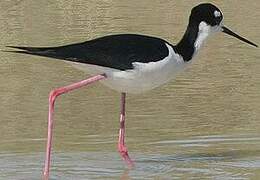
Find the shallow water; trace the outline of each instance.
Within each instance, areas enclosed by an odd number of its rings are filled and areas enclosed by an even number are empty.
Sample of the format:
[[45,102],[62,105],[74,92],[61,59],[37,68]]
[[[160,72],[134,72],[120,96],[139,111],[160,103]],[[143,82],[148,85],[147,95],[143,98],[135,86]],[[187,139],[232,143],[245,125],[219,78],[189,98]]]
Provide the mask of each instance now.
[[[99,84],[70,93],[59,98],[56,104],[53,164],[51,170],[51,179],[219,179],[260,179],[260,173],[260,82],[260,56],[259,49],[253,48],[223,34],[219,34],[209,40],[191,67],[181,74],[172,82],[145,94],[127,96],[127,143],[130,153],[136,162],[136,167],[130,170],[124,165],[116,151],[119,111],[119,94]],[[0,48],[9,45],[51,46],[83,41],[104,35],[118,33],[139,33],[162,37],[173,43],[178,41],[185,28],[190,9],[200,1],[136,1],[121,1],[117,0],[87,1],[14,0],[10,1],[5,0],[0,2]],[[47,126],[48,94],[51,89],[86,78],[88,75],[75,69],[66,63],[49,59],[0,52],[0,168],[0,179],[40,179],[43,165]],[[226,25],[260,45],[259,30],[260,3],[252,1],[226,1],[215,1],[224,13]]]

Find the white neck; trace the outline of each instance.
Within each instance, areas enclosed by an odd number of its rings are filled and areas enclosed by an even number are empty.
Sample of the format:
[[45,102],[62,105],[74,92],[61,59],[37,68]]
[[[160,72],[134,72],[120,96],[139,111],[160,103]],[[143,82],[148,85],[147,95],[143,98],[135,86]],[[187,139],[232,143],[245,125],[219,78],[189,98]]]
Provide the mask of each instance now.
[[195,49],[195,55],[201,47],[202,45],[210,34],[211,34],[211,26],[206,24],[205,22],[201,22],[199,25],[199,30],[197,38],[194,45]]

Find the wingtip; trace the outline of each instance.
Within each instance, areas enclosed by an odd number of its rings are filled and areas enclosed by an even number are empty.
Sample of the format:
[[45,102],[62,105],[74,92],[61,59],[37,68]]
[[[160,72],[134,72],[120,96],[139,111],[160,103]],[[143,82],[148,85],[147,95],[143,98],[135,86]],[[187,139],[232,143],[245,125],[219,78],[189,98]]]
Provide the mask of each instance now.
[[17,46],[8,45],[4,47],[11,48],[16,48]]
[[23,50],[27,50],[28,47],[18,46],[7,45],[6,47],[9,48],[18,49]]
[[27,53],[27,51],[11,50],[0,50],[1,52],[10,53]]
[[[14,53],[19,53],[24,52],[26,51],[12,50],[8,50],[2,49],[0,50],[1,52]],[[18,49],[23,50],[18,46],[16,46],[8,45],[4,47],[9,48]]]

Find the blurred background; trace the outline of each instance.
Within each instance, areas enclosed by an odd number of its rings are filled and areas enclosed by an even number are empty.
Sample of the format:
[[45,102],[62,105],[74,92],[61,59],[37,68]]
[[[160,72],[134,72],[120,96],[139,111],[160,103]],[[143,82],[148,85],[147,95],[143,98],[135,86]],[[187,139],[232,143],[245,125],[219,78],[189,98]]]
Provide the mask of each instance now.
[[[111,90],[101,84],[96,84],[88,88],[84,88],[59,97],[56,104],[53,152],[53,162],[51,170],[51,179],[172,179],[176,178],[221,179],[260,179],[260,55],[259,48],[254,48],[222,33],[221,33],[209,39],[191,66],[173,81],[161,87],[144,94],[127,96],[126,140],[131,156],[136,162],[136,167],[129,171],[118,154],[116,149],[119,124],[119,103],[120,93]],[[161,37],[174,44],[178,42],[184,33],[191,8],[201,2],[197,0],[188,1],[156,0],[152,1],[146,0],[101,0],[97,1],[71,0],[1,0],[0,5],[0,49],[4,51],[6,45],[37,46],[55,46],[84,41],[106,35],[121,33],[135,33]],[[40,179],[43,164],[47,130],[48,94],[54,88],[70,84],[88,77],[89,75],[76,69],[64,62],[46,58],[0,52],[0,179]],[[210,1],[221,9],[225,17],[224,22],[226,26],[259,45],[260,41],[259,32],[260,2],[253,0],[224,1]]]

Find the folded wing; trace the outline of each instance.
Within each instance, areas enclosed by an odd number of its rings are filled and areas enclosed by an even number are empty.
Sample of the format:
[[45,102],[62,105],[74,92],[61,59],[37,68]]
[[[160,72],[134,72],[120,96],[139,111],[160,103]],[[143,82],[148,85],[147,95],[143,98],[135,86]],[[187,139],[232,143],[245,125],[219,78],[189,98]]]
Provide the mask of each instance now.
[[116,35],[107,36],[95,39],[81,43],[72,44],[63,46],[53,47],[31,47],[11,46],[7,46],[7,47],[19,49],[14,51],[7,51],[12,52],[26,54],[41,56],[64,60],[75,62],[82,63],[97,65],[122,70],[133,69],[133,64],[131,63],[138,62],[146,63],[151,62],[155,62],[163,59],[168,56],[168,49],[166,45],[166,41],[158,38],[148,36],[129,34],[122,34]]

